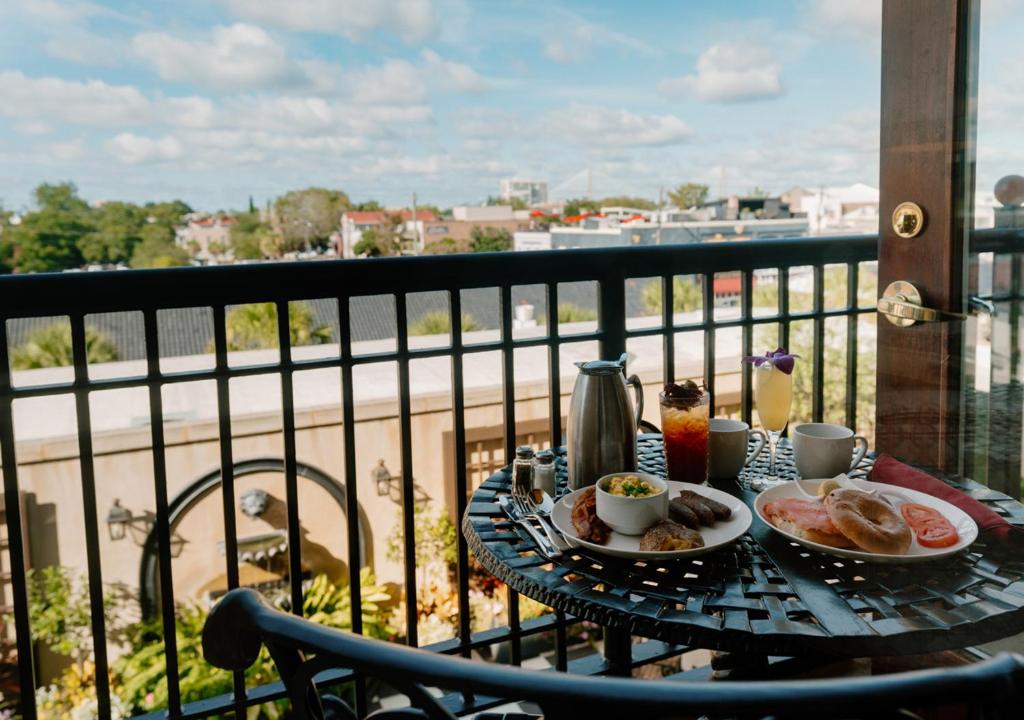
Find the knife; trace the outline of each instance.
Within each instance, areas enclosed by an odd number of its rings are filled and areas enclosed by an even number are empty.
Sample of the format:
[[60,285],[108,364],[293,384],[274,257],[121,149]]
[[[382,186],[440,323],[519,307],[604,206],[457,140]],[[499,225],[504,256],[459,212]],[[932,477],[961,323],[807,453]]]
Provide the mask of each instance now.
[[550,558],[559,558],[562,554],[561,550],[555,547],[545,538],[540,533],[530,522],[520,516],[511,503],[509,496],[504,495],[499,498],[499,505],[507,517],[526,531],[534,542],[540,552],[544,555]]

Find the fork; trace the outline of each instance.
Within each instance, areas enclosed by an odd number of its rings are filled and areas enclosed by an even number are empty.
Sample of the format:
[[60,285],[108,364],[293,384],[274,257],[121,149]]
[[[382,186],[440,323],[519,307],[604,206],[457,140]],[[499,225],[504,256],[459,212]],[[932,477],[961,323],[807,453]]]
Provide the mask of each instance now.
[[523,490],[519,488],[513,483],[511,494],[509,496],[512,507],[521,523],[525,525],[530,529],[535,529],[529,519],[536,519],[542,527],[550,545],[548,555],[553,558],[561,557],[562,551],[561,543],[557,542],[552,536],[546,525],[540,519],[529,504]]
[[551,544],[557,551],[562,552],[570,547],[568,543],[559,535],[551,525],[549,520],[539,513],[528,496],[524,496],[520,493],[513,496],[513,502],[519,515],[522,517],[536,520],[543,530]]

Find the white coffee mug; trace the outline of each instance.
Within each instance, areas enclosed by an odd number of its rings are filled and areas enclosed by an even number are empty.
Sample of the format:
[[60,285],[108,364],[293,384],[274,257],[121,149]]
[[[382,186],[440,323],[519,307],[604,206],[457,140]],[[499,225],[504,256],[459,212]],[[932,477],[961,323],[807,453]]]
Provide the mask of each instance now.
[[[751,430],[745,422],[723,418],[711,418],[709,422],[709,476],[713,478],[727,478],[736,477],[743,468],[759,455],[767,440],[763,430]],[[747,453],[749,435],[756,435],[759,439],[754,449]]]
[[[867,440],[843,425],[825,423],[803,423],[792,429],[791,438],[797,470],[802,478],[807,479],[830,478],[850,471],[862,461],[868,449]],[[855,456],[853,453],[855,444],[860,445]]]

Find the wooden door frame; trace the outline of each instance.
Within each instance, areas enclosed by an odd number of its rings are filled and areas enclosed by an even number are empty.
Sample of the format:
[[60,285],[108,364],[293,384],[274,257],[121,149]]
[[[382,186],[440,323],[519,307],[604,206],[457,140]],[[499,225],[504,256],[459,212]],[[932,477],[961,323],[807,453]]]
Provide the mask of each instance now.
[[[909,280],[923,293],[924,305],[958,313],[964,312],[967,263],[974,191],[978,0],[884,0],[882,12],[882,38],[879,235],[879,294],[894,280]],[[964,322],[947,321],[897,328],[878,315],[876,429],[876,448],[911,462],[949,472],[960,472],[962,460]],[[897,236],[890,221],[894,208],[906,200],[922,206],[926,218],[921,234],[909,239]]]

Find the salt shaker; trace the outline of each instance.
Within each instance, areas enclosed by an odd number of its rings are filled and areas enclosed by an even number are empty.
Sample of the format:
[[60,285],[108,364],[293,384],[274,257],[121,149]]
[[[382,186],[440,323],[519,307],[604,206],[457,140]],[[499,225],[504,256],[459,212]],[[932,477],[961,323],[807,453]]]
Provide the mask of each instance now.
[[529,494],[533,487],[534,461],[534,451],[532,447],[528,446],[519,446],[516,451],[516,457],[512,464],[512,472],[513,494],[519,494],[524,495]]
[[534,462],[534,475],[533,479],[534,487],[541,489],[553,498],[555,495],[555,474],[554,453],[550,450],[545,450],[536,454]]

